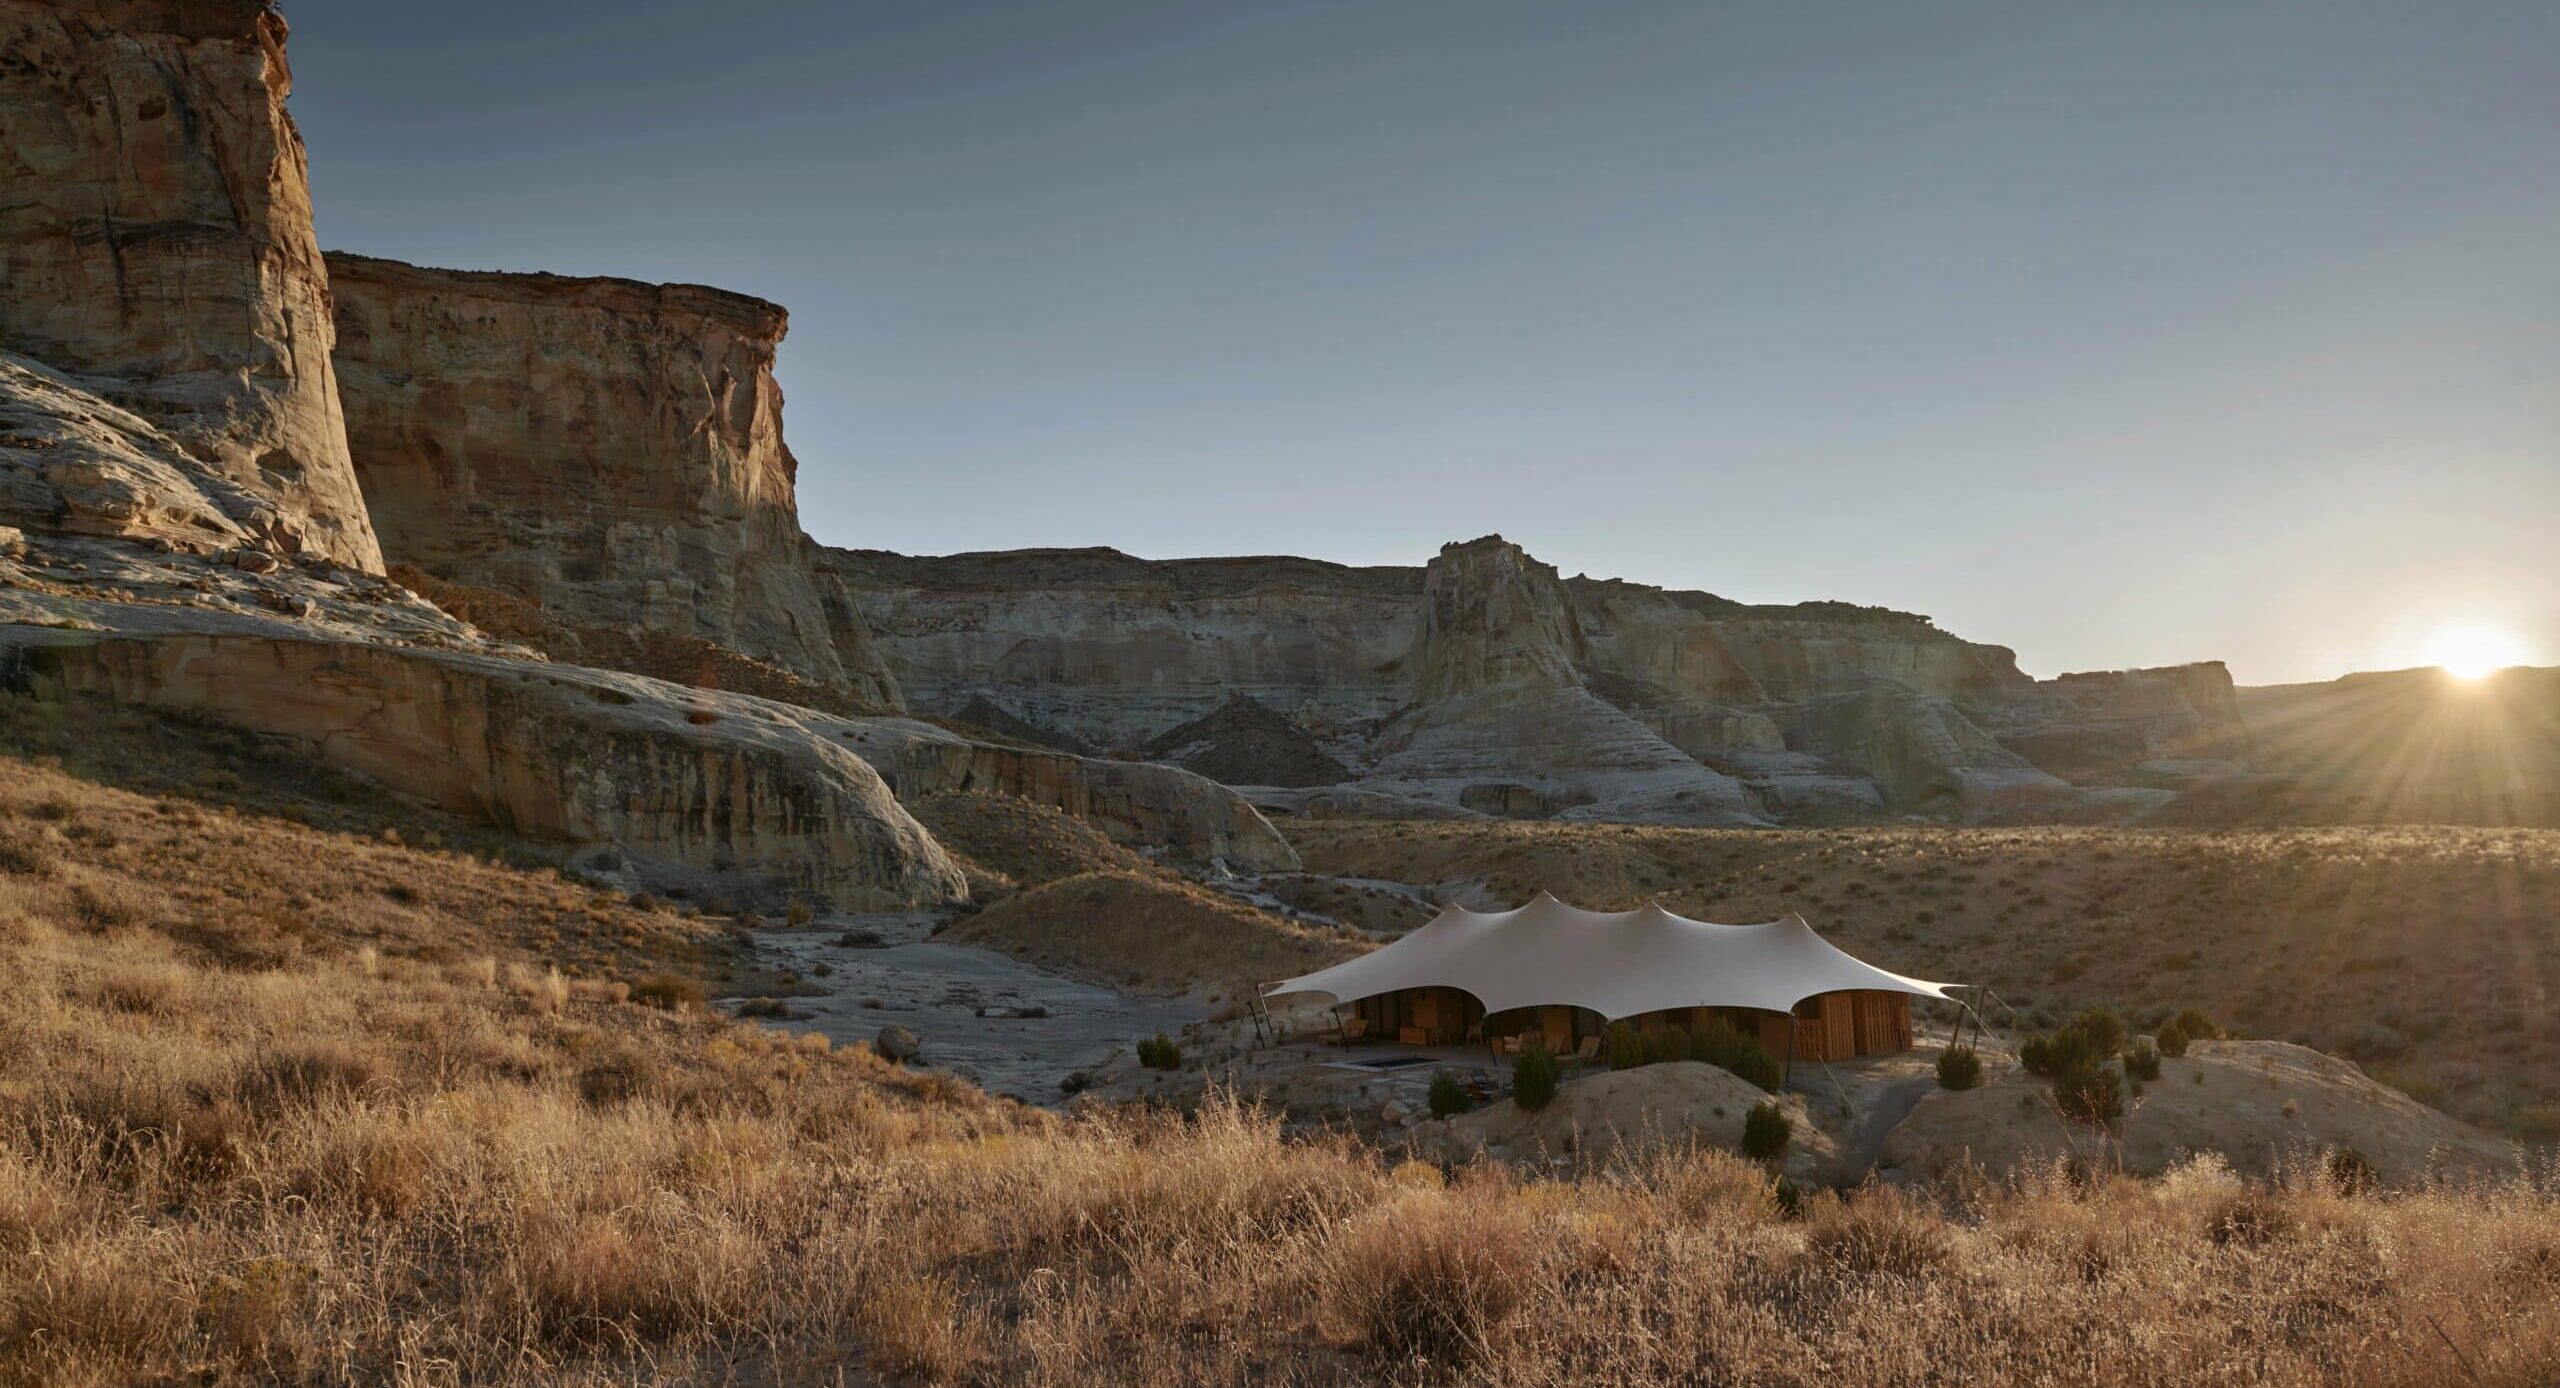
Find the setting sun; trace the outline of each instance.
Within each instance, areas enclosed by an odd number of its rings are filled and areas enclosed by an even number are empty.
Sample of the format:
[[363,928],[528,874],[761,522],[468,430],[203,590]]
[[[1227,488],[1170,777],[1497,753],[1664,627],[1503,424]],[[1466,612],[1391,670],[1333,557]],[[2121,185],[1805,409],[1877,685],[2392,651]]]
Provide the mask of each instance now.
[[2458,679],[2475,680],[2500,669],[2524,663],[2528,658],[2523,643],[2514,633],[2493,625],[2474,623],[2447,627],[2436,634],[2427,644],[2425,659]]

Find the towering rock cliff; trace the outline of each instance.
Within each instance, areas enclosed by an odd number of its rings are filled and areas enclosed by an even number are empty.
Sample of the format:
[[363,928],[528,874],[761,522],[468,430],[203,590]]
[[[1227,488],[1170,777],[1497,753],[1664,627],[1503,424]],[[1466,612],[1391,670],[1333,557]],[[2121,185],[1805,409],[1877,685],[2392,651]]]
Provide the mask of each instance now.
[[1592,690],[1583,678],[1589,656],[1578,614],[1555,570],[1497,535],[1446,546],[1425,571],[1423,606],[1410,663],[1415,704],[1381,730],[1378,759],[1365,778],[1377,788],[1499,813],[1567,813],[1711,823],[1750,823],[1753,807],[1738,782],[1698,761]]
[[575,623],[625,625],[712,641],[888,707],[899,698],[854,606],[811,570],[795,504],[796,463],[782,438],[781,395],[772,370],[787,318],[780,306],[715,289],[593,278],[435,270],[335,252],[327,258],[336,308],[338,370],[357,471],[388,556],[445,580],[523,597]]
[[[0,346],[72,376],[79,387],[150,422],[215,478],[205,489],[234,531],[277,553],[312,552],[353,568],[378,573],[382,559],[358,492],[334,389],[327,276],[312,229],[304,149],[284,104],[291,85],[283,19],[263,0],[84,0],[76,5],[0,0],[0,238]],[[100,534],[132,534],[180,544],[232,542],[222,526],[199,538],[148,505],[123,506],[76,478],[57,478],[0,494],[9,520]]]

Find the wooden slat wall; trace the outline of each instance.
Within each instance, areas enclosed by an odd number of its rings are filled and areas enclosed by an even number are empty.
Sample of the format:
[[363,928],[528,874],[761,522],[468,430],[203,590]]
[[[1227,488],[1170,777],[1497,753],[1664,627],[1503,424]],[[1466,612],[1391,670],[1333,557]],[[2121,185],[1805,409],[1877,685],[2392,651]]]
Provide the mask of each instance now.
[[1820,1017],[1823,1033],[1823,1058],[1830,1060],[1844,1060],[1856,1056],[1858,1039],[1853,1000],[1851,994],[1834,992],[1820,995]]
[[1909,1048],[1913,1038],[1909,995],[1875,990],[1861,990],[1851,995],[1857,1022],[1857,1055],[1887,1054]]

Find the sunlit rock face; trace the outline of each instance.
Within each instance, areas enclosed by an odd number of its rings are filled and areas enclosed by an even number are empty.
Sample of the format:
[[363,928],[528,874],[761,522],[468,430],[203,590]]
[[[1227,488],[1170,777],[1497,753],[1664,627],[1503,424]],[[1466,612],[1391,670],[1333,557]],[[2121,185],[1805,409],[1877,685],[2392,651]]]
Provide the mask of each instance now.
[[[258,0],[92,0],[74,5],[0,2],[0,347],[75,377],[80,387],[144,419],[220,479],[224,515],[262,546],[285,555],[309,551],[359,570],[379,572],[382,560],[355,481],[333,383],[327,274],[313,233],[304,148],[284,105],[291,86],[282,17]],[[155,534],[145,505],[135,534]],[[81,524],[94,529],[109,512],[88,511]]]
[[788,320],[781,306],[721,290],[610,279],[439,270],[332,252],[340,379],[357,469],[388,555],[446,580],[523,597],[575,622],[639,627],[713,641],[882,706],[897,706],[897,686],[871,650],[859,610],[811,569],[795,503],[796,463],[782,437],[782,395],[772,369]]
[[820,567],[850,592],[914,705],[946,713],[974,705],[1096,746],[1145,749],[1241,696],[1306,733],[1345,770],[1345,781],[1391,803],[1498,814],[1706,823],[1850,821],[1909,814],[1980,818],[2054,806],[2114,814],[2150,803],[2144,797],[2095,797],[2003,742],[1993,722],[2062,737],[2096,723],[2131,730],[2148,761],[2191,743],[2176,730],[2224,718],[2207,678],[2057,685],[2028,679],[2005,648],[1960,640],[1912,614],[1838,603],[1762,606],[1606,579],[1567,577],[1496,535],[1446,547],[1425,567],[1352,568],[1291,557],[1146,561],[1108,550],[1015,552],[917,558],[876,551],[824,550]]

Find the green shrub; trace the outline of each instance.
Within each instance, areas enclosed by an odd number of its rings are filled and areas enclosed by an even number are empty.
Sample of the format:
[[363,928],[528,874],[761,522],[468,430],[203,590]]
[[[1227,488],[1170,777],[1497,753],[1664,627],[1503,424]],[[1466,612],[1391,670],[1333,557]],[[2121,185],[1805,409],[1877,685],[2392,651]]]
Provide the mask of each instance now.
[[1959,1091],[1971,1089],[1979,1083],[1982,1066],[1975,1048],[1968,1046],[1954,1046],[1943,1051],[1937,1062],[1936,1070],[1938,1082],[1942,1088]]
[[2032,1073],[2052,1078],[2100,1067],[2115,1054],[2125,1035],[2123,1024],[2110,1013],[2092,1009],[2049,1035],[2030,1039],[2019,1048],[2021,1063]]
[[2185,1030],[2172,1019],[2159,1027],[2154,1038],[2156,1047],[2162,1055],[2173,1058],[2182,1057],[2187,1053],[2190,1039]]
[[1533,1041],[1524,1045],[1514,1065],[1513,1084],[1515,1102],[1523,1109],[1535,1111],[1543,1108],[1554,1098],[1561,1081],[1561,1068],[1555,1056],[1542,1044]]
[[2084,1061],[2054,1076],[2053,1095],[2058,1108],[2068,1118],[2094,1126],[2107,1126],[2122,1117],[2123,1086],[2117,1071],[2096,1063]]
[[1736,1064],[1726,1068],[1764,1091],[1774,1093],[1780,1088],[1784,1077],[1781,1063],[1753,1040],[1744,1054]]
[[1439,1071],[1434,1074],[1429,1090],[1428,1102],[1430,1111],[1435,1118],[1444,1118],[1466,1111],[1470,1104],[1469,1097],[1462,1082],[1451,1072]]
[[1791,1137],[1792,1121],[1774,1101],[1763,1101],[1752,1108],[1746,1116],[1742,1138],[1742,1150],[1748,1157],[1763,1161],[1772,1160],[1783,1151]]
[[1610,1025],[1604,1036],[1602,1052],[1608,1066],[1612,1071],[1636,1068],[1647,1063],[1647,1050],[1644,1038],[1632,1025],[1622,1022]]
[[2149,1081],[2157,1080],[2160,1074],[2162,1055],[2151,1040],[2145,1039],[2138,1042],[2124,1053],[2122,1062],[2125,1075],[2131,1079]]
[[1796,1219],[1802,1215],[1805,1197],[1802,1190],[1792,1179],[1782,1175],[1776,1178],[1771,1187],[1772,1196],[1782,1219]]
[[1675,1026],[1666,1026],[1645,1038],[1648,1064],[1657,1064],[1690,1059],[1691,1039],[1687,1031]]
[[2109,1010],[2100,1008],[2086,1010],[2073,1020],[2070,1027],[2086,1036],[2096,1055],[2102,1059],[2113,1055],[2121,1048],[2128,1036],[2128,1029],[2122,1020]]
[[2223,1029],[2204,1014],[2196,1009],[2189,1008],[2179,1011],[2171,1021],[2189,1040],[2209,1040],[2223,1038]]
[[1730,1069],[1740,1054],[1745,1038],[1739,1030],[1720,1017],[1712,1017],[1690,1033],[1691,1053],[1689,1058]]
[[1137,1044],[1137,1058],[1145,1068],[1171,1071],[1181,1069],[1182,1059],[1179,1044],[1160,1030],[1153,1037],[1140,1040]]
[[1766,1091],[1775,1092],[1782,1081],[1782,1066],[1755,1037],[1747,1035],[1720,1018],[1713,1018],[1698,1027],[1691,1037],[1690,1057],[1727,1069]]

